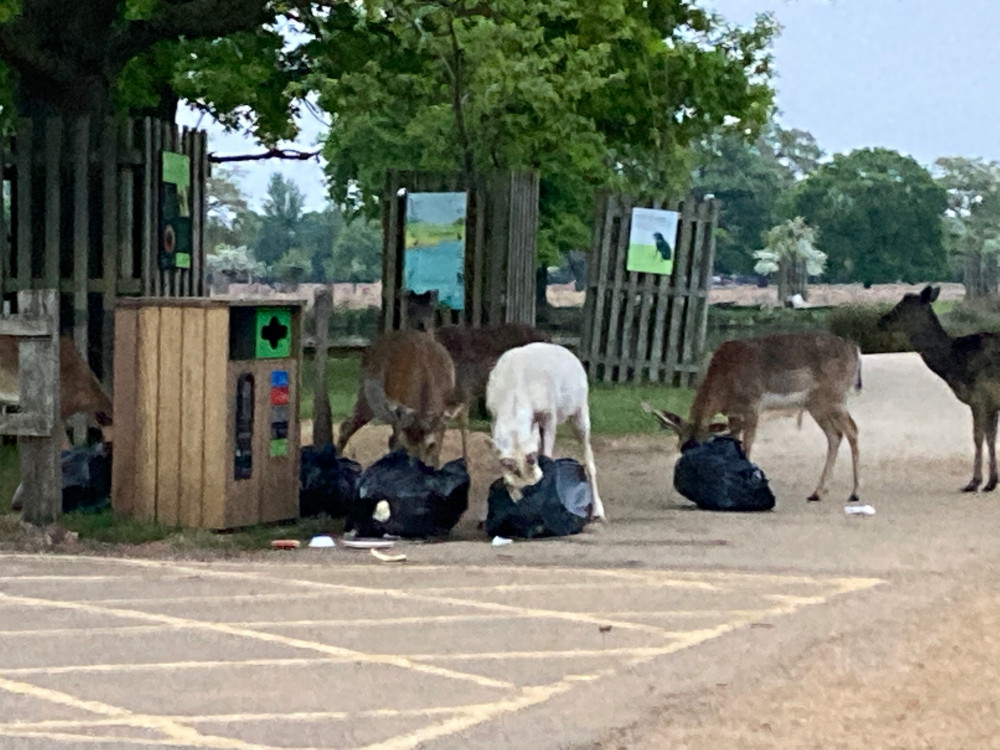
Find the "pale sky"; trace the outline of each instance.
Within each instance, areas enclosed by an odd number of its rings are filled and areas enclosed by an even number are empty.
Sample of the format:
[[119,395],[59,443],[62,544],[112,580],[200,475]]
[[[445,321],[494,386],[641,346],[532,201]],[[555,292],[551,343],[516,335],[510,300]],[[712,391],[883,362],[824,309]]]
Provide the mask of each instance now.
[[[784,29],[774,44],[775,82],[782,126],[810,131],[827,155],[859,148],[882,146],[907,154],[929,167],[937,157],[958,155],[1000,161],[997,93],[1000,88],[1000,0],[703,0],[702,5],[716,9],[731,21],[747,25],[758,12],[772,11]],[[294,180],[305,193],[307,210],[319,209],[325,201],[322,172],[318,163],[272,162],[243,163],[245,189],[251,197],[251,207],[259,210],[270,174],[277,170]],[[201,126],[209,131],[209,149],[220,154],[254,152],[255,144],[202,122]],[[307,114],[298,143],[285,145],[306,150],[314,147],[323,125]],[[180,117],[182,124],[194,124],[195,118],[184,112]]]

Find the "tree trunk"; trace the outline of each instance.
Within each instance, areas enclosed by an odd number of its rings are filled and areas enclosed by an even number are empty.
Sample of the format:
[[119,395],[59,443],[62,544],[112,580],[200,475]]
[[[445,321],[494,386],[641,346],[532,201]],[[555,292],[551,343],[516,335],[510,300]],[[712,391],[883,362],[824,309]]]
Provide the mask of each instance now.
[[808,280],[805,263],[801,261],[783,261],[779,264],[778,281],[778,299],[781,304],[785,304],[792,295],[799,294],[805,301],[808,297]]
[[978,299],[997,295],[998,274],[997,261],[995,256],[978,252],[970,252],[966,254],[963,278],[966,296],[970,299]]

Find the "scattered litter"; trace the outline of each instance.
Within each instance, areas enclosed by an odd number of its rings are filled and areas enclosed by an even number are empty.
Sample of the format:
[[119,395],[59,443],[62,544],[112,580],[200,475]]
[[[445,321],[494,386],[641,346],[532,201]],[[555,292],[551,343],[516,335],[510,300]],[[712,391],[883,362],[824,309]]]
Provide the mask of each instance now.
[[406,554],[388,554],[373,548],[370,551],[373,556],[378,559],[385,562],[401,562],[406,560],[407,558]]
[[512,544],[514,540],[500,536],[494,536],[492,540],[492,546],[497,547]]
[[308,546],[312,548],[328,548],[335,547],[335,542],[329,535],[319,535],[313,537],[309,543]]
[[395,547],[395,541],[383,539],[347,538],[342,539],[342,544],[346,547],[354,549],[380,549]]
[[271,541],[271,547],[277,549],[295,549],[299,548],[301,544],[299,540],[291,539],[277,539]]
[[875,515],[876,511],[874,507],[870,505],[849,505],[844,507],[845,514],[850,515],[860,515],[871,516]]

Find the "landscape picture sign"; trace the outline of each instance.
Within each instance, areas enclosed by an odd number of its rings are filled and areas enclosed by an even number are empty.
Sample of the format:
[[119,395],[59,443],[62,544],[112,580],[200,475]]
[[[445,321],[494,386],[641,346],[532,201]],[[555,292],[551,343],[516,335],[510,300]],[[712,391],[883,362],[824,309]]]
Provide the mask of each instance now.
[[670,274],[673,268],[674,253],[679,215],[676,211],[646,208],[633,208],[632,212],[626,268],[631,272]]
[[453,310],[464,310],[464,278],[465,232],[467,201],[465,192],[417,192],[407,194],[405,225],[405,239],[403,287],[416,293],[437,290],[439,302]]

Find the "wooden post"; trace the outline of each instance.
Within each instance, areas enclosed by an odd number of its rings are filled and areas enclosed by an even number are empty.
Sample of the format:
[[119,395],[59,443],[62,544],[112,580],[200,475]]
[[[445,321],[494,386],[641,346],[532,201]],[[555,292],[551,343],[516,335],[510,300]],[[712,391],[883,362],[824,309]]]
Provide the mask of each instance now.
[[323,288],[316,293],[314,304],[315,327],[315,361],[313,443],[314,448],[320,448],[333,443],[331,404],[325,385],[325,371],[329,348],[329,325],[333,310],[332,293],[330,288]]
[[40,525],[59,519],[62,509],[62,479],[58,430],[60,409],[58,320],[59,316],[57,290],[46,290],[18,292],[19,315],[48,321],[47,334],[39,337],[24,337],[19,340],[19,382],[21,406],[26,415],[33,410],[38,417],[38,432],[48,431],[48,435],[22,434],[18,438],[21,478],[23,489],[23,519],[29,523]]

